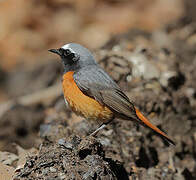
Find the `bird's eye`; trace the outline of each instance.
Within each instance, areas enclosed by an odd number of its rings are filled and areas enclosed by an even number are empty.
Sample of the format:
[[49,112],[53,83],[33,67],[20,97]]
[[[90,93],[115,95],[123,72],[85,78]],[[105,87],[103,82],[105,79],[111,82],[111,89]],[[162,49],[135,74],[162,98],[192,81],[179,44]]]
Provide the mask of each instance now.
[[65,49],[64,51],[64,55],[67,56],[71,54],[71,51],[69,49]]
[[60,48],[59,51],[61,55],[61,56],[65,56],[66,57],[70,55],[71,53],[72,52],[68,49],[66,49]]
[[61,57],[67,60],[67,62],[72,63],[73,63],[79,60],[80,56],[77,54],[68,49],[66,49],[60,48],[59,50]]

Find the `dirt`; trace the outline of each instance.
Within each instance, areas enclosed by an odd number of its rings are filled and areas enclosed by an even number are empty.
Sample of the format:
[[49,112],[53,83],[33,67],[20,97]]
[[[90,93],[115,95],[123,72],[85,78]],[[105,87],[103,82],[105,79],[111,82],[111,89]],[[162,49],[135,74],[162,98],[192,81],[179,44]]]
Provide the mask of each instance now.
[[109,158],[106,158],[103,150],[103,146],[93,138],[82,139],[77,136],[71,136],[66,139],[59,139],[58,143],[52,143],[46,139],[43,144],[40,150],[39,155],[35,157],[31,157],[26,163],[23,171],[18,174],[21,178],[30,178],[28,179],[36,178],[41,179],[45,178],[68,179],[76,179],[80,178],[85,179],[94,179],[98,178],[105,179],[117,179],[120,173],[126,177],[127,175],[124,168],[120,162],[116,162]]
[[0,135],[1,141],[0,146],[1,144],[1,151],[6,151],[15,152],[16,154],[16,150],[14,147],[13,142],[25,148],[29,148],[34,146],[39,145],[40,141],[38,136],[37,133],[39,131],[39,127],[41,123],[42,123],[44,119],[44,115],[42,112],[42,108],[38,107],[40,106],[34,107],[29,107],[18,105],[16,104],[1,117],[0,126],[1,130]]
[[[140,110],[156,125],[167,133],[175,142],[177,146],[172,146],[148,129],[137,125],[130,121],[124,121],[116,119],[104,129],[100,131],[96,138],[88,135],[100,125],[97,121],[93,123],[74,115],[65,105],[62,94],[57,93],[49,102],[47,98],[40,102],[33,101],[32,105],[29,100],[27,106],[16,99],[12,101],[10,106],[4,111],[0,108],[0,134],[0,150],[14,153],[18,155],[16,144],[26,149],[34,147],[38,153],[29,155],[24,166],[18,167],[15,162],[11,167],[15,167],[14,180],[25,179],[58,179],[117,179],[144,180],[148,179],[155,180],[159,179],[168,180],[189,180],[196,179],[196,114],[195,110],[196,106],[196,53],[195,49],[196,41],[195,12],[190,10],[191,6],[187,4],[188,9],[184,16],[174,23],[167,25],[163,29],[152,32],[148,32],[136,29],[127,32],[113,37],[101,48],[95,51],[95,56],[100,65],[108,72]],[[12,97],[19,97],[37,92],[54,86],[59,83],[62,72],[60,63],[57,59],[51,63],[46,62],[35,67],[20,67],[13,72],[6,72],[0,71],[3,75],[0,79],[0,86]],[[11,89],[12,84],[15,88]]]

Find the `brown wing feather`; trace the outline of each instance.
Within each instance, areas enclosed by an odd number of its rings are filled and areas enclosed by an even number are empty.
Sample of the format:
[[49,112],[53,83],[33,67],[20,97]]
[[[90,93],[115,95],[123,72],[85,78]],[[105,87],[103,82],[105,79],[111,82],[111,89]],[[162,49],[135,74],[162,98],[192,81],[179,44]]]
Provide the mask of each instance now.
[[104,90],[100,91],[102,99],[102,102],[109,107],[114,111],[118,114],[116,115],[124,116],[124,117],[136,119],[136,115],[134,105],[132,104],[124,93],[119,91],[120,90],[113,89],[111,90]]
[[108,107],[119,116],[124,117],[124,119],[130,120],[131,119],[136,121],[141,124],[150,128],[167,140],[169,142],[173,144],[175,143],[164,133],[152,124],[136,109],[127,96],[123,93],[118,85],[101,69],[97,66],[95,67],[90,68],[92,69],[87,68],[75,73],[74,75],[74,79],[77,85],[83,93],[97,100],[99,103]]

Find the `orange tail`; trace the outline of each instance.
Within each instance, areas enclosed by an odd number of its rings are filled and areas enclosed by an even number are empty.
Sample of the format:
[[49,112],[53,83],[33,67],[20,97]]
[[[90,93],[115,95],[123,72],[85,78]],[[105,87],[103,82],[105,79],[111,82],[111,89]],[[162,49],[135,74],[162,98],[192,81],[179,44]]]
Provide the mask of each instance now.
[[170,143],[174,145],[175,145],[174,141],[163,132],[158,128],[151,123],[150,122],[148,119],[144,117],[142,113],[136,108],[135,107],[137,117],[148,127],[153,130],[164,138]]

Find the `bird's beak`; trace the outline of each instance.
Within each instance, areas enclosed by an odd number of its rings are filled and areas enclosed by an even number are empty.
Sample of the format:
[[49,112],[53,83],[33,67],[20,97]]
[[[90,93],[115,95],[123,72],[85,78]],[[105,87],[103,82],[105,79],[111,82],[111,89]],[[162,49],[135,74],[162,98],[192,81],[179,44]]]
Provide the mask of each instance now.
[[60,55],[60,53],[59,49],[50,49],[47,51]]

